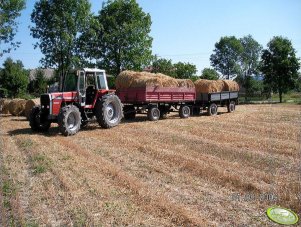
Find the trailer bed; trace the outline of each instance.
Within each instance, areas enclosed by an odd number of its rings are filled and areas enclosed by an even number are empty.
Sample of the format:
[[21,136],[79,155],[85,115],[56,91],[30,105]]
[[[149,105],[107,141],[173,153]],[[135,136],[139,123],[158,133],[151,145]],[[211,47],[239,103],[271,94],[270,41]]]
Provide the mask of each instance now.
[[116,92],[122,103],[140,104],[145,103],[171,103],[190,102],[194,102],[196,98],[195,88],[176,88],[156,87],[146,87],[142,88],[136,88],[118,89]]
[[197,101],[206,102],[213,102],[226,100],[230,100],[237,99],[238,97],[238,91],[222,91],[224,92],[208,93],[201,93],[197,94]]

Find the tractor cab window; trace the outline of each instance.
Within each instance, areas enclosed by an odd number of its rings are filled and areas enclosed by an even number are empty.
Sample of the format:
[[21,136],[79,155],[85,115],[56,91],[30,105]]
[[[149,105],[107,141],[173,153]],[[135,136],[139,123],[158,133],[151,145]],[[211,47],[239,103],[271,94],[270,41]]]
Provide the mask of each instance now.
[[88,74],[87,72],[86,77],[86,82],[87,80],[86,85],[87,88],[91,88],[95,89],[95,80],[94,73],[90,73]]
[[77,89],[77,75],[73,73],[70,73],[66,75],[64,85],[65,85],[64,87],[64,91],[68,92],[69,91],[76,91]]
[[107,89],[107,85],[106,78],[103,72],[97,72],[96,75],[98,87],[98,89]]

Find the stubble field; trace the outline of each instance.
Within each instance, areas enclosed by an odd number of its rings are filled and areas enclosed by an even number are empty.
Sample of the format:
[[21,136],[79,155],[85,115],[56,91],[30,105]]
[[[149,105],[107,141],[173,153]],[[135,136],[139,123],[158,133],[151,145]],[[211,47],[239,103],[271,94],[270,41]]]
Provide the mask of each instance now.
[[219,115],[211,117],[205,116],[192,117],[188,119],[181,119],[175,114],[171,114],[168,119],[150,123],[143,114],[133,121],[124,121],[119,126],[109,130],[103,130],[96,124],[92,124],[73,137],[65,137],[59,134],[56,124],[52,124],[50,131],[44,134],[32,133],[25,118],[1,115],[0,120],[1,139],[0,168],[1,189],[0,198],[0,226],[12,224],[27,226],[184,226],[273,226],[264,213],[269,206],[280,205],[291,209],[301,215],[301,191],[300,187],[301,167],[301,105],[274,105],[239,105],[234,113],[228,114],[222,107]]

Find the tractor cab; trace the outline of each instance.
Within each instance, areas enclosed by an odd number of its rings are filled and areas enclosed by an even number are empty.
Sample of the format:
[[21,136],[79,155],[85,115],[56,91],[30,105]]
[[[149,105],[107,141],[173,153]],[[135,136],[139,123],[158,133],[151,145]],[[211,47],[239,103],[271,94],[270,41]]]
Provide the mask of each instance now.
[[60,92],[56,92],[44,94],[41,95],[41,106],[35,107],[32,111],[32,116],[30,119],[30,126],[35,131],[47,131],[52,122],[57,122],[60,130],[64,135],[73,135],[82,127],[86,126],[91,119],[96,118],[100,125],[105,128],[110,128],[118,125],[123,115],[122,110],[122,105],[119,99],[115,94],[115,91],[108,88],[107,79],[105,70],[84,68],[84,69],[71,71],[63,77]]
[[80,106],[87,108],[92,108],[94,105],[95,98],[98,92],[102,93],[102,91],[109,92],[105,70],[95,69],[83,68],[85,69],[69,72],[65,77],[62,88],[62,92],[66,93],[67,92],[71,92],[76,91],[78,97],[77,101],[79,102]]

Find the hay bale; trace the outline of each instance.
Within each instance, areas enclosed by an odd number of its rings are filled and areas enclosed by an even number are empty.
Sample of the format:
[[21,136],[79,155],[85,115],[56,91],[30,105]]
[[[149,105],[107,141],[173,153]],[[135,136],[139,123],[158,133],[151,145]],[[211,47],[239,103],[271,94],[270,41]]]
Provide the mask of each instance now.
[[14,99],[13,101],[12,99],[8,105],[8,107],[10,114],[12,114],[14,116],[24,116],[24,112],[26,103],[26,100],[22,99]]
[[147,86],[162,87],[178,87],[179,85],[176,79],[160,73],[156,74],[155,73],[141,72],[128,71],[124,71],[120,73],[116,79],[115,84],[117,89],[134,88],[142,88]]
[[195,86],[193,82],[191,80],[187,79],[177,79],[178,85],[178,87],[191,88],[195,88]]
[[40,105],[40,99],[39,98],[35,99],[27,100],[26,104],[25,105],[25,112],[24,110],[26,118],[29,119],[30,114],[33,107],[37,105]]
[[196,92],[199,93],[210,93],[219,92],[223,91],[224,87],[224,82],[221,80],[210,80],[200,79],[194,82],[196,88]]
[[0,113],[5,114],[9,114],[8,103],[9,105],[10,100],[6,99],[1,99],[0,102]]
[[224,84],[224,91],[239,91],[239,86],[237,82],[230,80],[223,80]]

